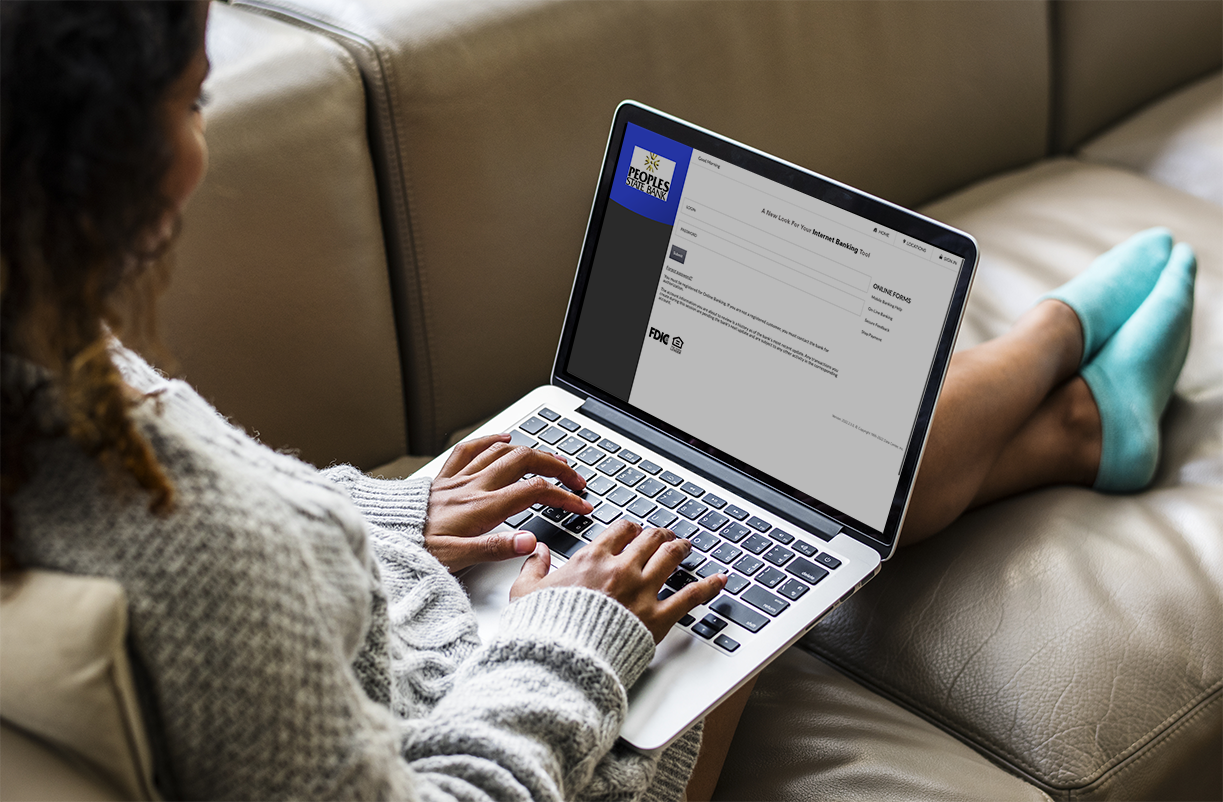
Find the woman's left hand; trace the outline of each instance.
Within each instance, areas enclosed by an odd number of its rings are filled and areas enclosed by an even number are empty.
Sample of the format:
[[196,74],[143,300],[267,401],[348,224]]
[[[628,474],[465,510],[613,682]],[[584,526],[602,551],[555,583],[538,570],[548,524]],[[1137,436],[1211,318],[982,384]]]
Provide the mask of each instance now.
[[[523,446],[509,447],[509,435],[492,435],[463,443],[456,447],[432,484],[427,519],[424,530],[426,548],[452,572],[476,563],[502,560],[533,553],[536,543],[535,536],[528,532],[488,532],[509,517],[539,503],[581,514],[591,513],[593,506],[578,496],[548,481],[545,477],[557,478],[566,486],[581,493],[586,483],[562,458]],[[530,479],[522,481],[526,474],[536,474]]]

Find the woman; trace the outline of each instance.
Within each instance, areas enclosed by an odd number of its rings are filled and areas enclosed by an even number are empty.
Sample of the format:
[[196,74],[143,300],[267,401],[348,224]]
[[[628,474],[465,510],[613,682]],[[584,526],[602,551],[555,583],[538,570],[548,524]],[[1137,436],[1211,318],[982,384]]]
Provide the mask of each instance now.
[[[682,614],[722,589],[717,574],[659,603],[655,594],[691,546],[667,532],[620,524],[551,575],[548,553],[530,534],[486,535],[500,520],[539,501],[583,513],[591,506],[574,493],[524,474],[553,477],[577,492],[585,483],[563,460],[487,438],[459,447],[435,482],[373,480],[348,467],[321,472],[262,447],[228,424],[187,386],[161,377],[111,337],[149,322],[123,309],[146,310],[180,212],[204,173],[206,158],[198,97],[208,66],[203,44],[206,3],[5,3],[2,18],[3,144],[3,531],[6,564],[116,577],[128,592],[133,651],[147,681],[148,714],[164,795],[196,797],[681,798],[696,758],[700,731],[690,732],[656,761],[615,746],[628,688],[650,660],[654,644]],[[969,506],[1044,483],[1075,481],[1117,489],[1150,481],[1137,473],[1115,479],[1115,455],[1134,451],[1152,468],[1158,452],[1157,422],[1183,358],[1192,299],[1192,257],[1158,231],[1124,245],[1022,319],[1010,334],[954,358],[905,532],[907,541],[935,532]],[[481,646],[467,600],[448,571],[485,559],[529,553],[498,638]],[[737,711],[714,712],[697,779],[710,792]],[[1155,440],[1130,438],[1133,425],[1130,414]],[[1136,393],[1145,403],[1116,405],[1115,398]],[[1150,377],[1130,367],[1164,365]]]

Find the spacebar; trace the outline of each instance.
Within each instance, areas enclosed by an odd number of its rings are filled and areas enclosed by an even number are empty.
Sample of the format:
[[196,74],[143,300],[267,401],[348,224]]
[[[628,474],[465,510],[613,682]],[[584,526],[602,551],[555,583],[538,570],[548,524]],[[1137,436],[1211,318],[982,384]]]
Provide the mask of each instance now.
[[710,611],[728,618],[735,623],[752,632],[757,632],[768,623],[769,619],[723,594],[707,607]]
[[545,543],[553,551],[562,554],[567,558],[571,558],[579,550],[587,544],[583,541],[572,536],[543,518],[535,516],[520,528],[534,533],[539,541]]

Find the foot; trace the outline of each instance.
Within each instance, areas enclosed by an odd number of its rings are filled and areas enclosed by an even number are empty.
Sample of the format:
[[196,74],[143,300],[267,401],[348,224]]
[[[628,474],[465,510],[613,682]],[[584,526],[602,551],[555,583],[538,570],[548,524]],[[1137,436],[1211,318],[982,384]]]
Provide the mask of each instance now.
[[1155,286],[1161,270],[1168,261],[1172,246],[1172,236],[1166,228],[1154,228],[1136,234],[1097,258],[1086,271],[1042,298],[1062,301],[1075,311],[1082,329],[1083,347],[1079,365],[1085,365],[1095,356],[1108,340],[1135,311]]
[[1158,463],[1160,443],[1159,423],[1187,355],[1194,295],[1196,262],[1192,249],[1184,243],[1176,245],[1150,294],[1080,373],[1091,391],[1100,413],[1102,436],[1100,463],[1093,487],[1106,492],[1131,492],[1145,487],[1152,480]]

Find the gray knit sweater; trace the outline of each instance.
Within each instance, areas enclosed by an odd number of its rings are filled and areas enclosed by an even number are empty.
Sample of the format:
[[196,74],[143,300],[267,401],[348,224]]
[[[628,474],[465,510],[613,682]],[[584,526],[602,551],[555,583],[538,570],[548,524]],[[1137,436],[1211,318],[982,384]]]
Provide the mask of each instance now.
[[156,395],[136,408],[133,416],[178,490],[175,512],[162,518],[147,512],[147,495],[115,478],[65,438],[43,441],[34,450],[35,473],[14,499],[20,559],[28,566],[116,578],[128,593],[132,649],[149,676],[151,733],[165,752],[164,790],[188,798],[263,799],[680,799],[701,739],[695,728],[656,760],[642,756],[616,740],[630,686],[652,658],[653,642],[644,626],[620,604],[597,592],[573,588],[534,592],[508,606],[497,638],[481,645],[470,604],[458,583],[422,545],[429,490],[428,480],[376,481],[345,465],[322,472],[259,444],[226,421],[183,382],[167,381],[129,351],[115,349],[116,360],[130,385]]

